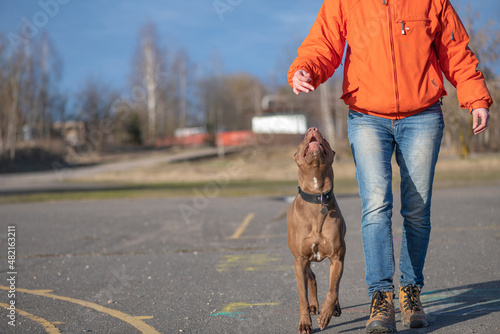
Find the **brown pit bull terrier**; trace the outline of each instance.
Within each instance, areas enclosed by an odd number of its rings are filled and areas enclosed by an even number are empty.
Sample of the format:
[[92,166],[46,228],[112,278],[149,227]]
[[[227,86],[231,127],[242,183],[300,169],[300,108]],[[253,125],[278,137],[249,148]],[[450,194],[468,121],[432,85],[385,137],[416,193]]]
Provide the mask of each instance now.
[[[333,193],[333,184],[334,176],[332,166],[335,153],[317,128],[310,128],[294,156],[299,169],[298,173],[299,193],[290,206],[287,217],[288,231],[287,235],[289,247],[295,259],[294,263],[299,295],[299,306],[300,312],[299,333],[312,333],[311,314],[318,314],[319,309],[316,280],[310,265],[312,261],[320,262],[327,257],[330,261],[330,284],[326,299],[321,308],[318,318],[319,329],[324,329],[328,324],[332,316],[340,316],[341,310],[338,298],[338,293],[340,281],[343,271],[343,263],[346,249],[344,239],[346,229],[344,220]],[[311,291],[310,302],[308,300],[308,286]]]

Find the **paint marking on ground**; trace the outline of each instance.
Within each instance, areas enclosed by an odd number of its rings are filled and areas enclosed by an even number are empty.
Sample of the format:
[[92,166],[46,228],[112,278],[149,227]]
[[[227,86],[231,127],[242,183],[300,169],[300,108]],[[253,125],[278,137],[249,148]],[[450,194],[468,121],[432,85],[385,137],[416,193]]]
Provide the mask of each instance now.
[[230,238],[231,239],[239,239],[244,232],[248,226],[249,224],[255,216],[254,213],[249,213],[245,218],[239,227]]
[[145,320],[152,319],[155,317],[151,316],[135,316],[136,319]]
[[[46,333],[53,334],[57,334],[61,333],[59,329],[53,325],[56,323],[52,323],[45,319],[32,314],[22,310],[16,307],[15,312],[16,310],[16,314],[18,314],[33,321],[37,322],[42,326],[43,326],[46,332]],[[9,304],[0,303],[0,307],[7,309],[9,308]]]
[[[93,309],[100,312],[105,313],[119,319],[127,323],[136,328],[144,334],[162,334],[159,332],[151,326],[146,324],[142,320],[130,315],[120,311],[101,306],[101,305],[94,303],[69,297],[61,296],[50,293],[45,291],[53,291],[51,290],[32,290],[17,288],[16,290],[24,293],[36,295],[44,297],[56,299],[80,305],[89,308]],[[0,285],[0,289],[8,291],[10,288]]]
[[265,303],[248,303],[238,302],[236,303],[231,303],[225,306],[222,311],[215,313],[209,315],[212,316],[226,316],[234,318],[237,318],[241,320],[246,320],[246,319],[239,316],[243,314],[244,313],[240,311],[242,310],[256,306],[273,306],[280,305],[277,303],[273,303],[269,302]]
[[215,316],[213,317],[220,316],[225,316],[233,318],[237,318],[241,320],[247,320],[239,316],[243,314],[243,312],[220,312],[216,313],[210,314],[210,316]]
[[249,303],[238,302],[234,303],[231,303],[225,306],[223,310],[220,312],[227,312],[229,313],[238,311],[255,306],[275,306],[279,304],[277,303],[273,303],[269,302],[263,303]]
[[217,265],[217,272],[228,271],[284,271],[293,270],[293,266],[289,265],[279,265],[280,260],[279,258],[270,256],[269,254],[252,254],[248,255],[224,255],[224,257]]

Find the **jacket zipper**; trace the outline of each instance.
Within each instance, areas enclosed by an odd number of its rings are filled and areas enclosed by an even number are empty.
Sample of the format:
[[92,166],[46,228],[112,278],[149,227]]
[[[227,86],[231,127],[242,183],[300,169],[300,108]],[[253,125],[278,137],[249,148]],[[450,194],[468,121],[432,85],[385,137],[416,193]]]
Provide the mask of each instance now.
[[387,6],[388,22],[389,28],[390,42],[392,61],[393,68],[394,74],[395,97],[396,103],[396,113],[400,112],[399,111],[399,93],[398,86],[397,71],[396,62],[395,51],[394,40],[392,24],[392,17],[391,12],[390,5]]

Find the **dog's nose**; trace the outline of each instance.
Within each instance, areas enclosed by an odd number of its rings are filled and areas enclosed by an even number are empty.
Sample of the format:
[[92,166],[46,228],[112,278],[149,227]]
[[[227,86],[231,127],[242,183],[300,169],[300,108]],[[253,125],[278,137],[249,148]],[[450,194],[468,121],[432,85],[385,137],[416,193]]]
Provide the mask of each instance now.
[[316,132],[319,130],[315,127],[312,127],[308,129],[308,132]]

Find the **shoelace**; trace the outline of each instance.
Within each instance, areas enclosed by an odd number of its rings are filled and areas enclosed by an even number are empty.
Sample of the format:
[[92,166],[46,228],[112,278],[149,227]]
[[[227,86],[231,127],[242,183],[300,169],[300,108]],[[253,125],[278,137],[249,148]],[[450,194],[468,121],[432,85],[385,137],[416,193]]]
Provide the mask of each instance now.
[[421,309],[418,297],[418,288],[415,286],[409,285],[403,288],[403,292],[404,292],[406,297],[404,301],[404,305],[405,309],[408,309],[414,311],[421,311]]
[[372,315],[374,316],[380,313],[384,314],[384,313],[388,314],[389,312],[389,304],[382,293],[378,291],[374,294],[373,298],[372,309]]

